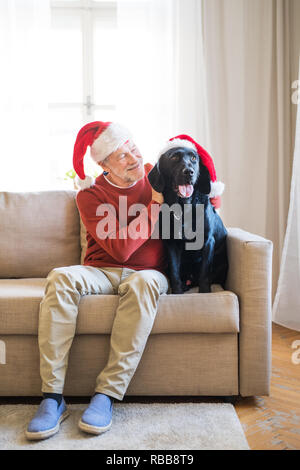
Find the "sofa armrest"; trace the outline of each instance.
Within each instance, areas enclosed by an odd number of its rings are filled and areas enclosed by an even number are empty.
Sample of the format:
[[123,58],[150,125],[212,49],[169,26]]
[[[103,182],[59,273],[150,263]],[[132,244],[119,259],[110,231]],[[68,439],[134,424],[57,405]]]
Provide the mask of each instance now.
[[226,285],[226,289],[232,291],[238,296],[240,312],[239,355],[239,388],[241,396],[269,395],[271,370],[271,329],[272,325],[271,308],[272,262],[273,243],[269,240],[237,228],[228,228],[227,244],[229,267]]

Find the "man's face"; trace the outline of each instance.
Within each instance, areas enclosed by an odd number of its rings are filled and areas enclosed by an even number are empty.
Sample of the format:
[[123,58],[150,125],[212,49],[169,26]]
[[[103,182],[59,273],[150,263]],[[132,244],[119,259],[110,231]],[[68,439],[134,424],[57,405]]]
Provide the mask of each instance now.
[[104,170],[109,172],[110,179],[117,184],[121,181],[125,183],[131,184],[139,180],[144,177],[144,170],[143,159],[138,148],[132,141],[128,141],[122,146],[114,152],[110,154],[107,161],[107,165],[103,163],[101,165]]

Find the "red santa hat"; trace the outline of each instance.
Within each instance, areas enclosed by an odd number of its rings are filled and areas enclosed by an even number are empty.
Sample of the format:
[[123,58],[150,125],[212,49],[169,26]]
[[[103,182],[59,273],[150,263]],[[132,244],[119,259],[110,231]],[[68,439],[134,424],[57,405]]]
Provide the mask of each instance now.
[[95,180],[90,176],[86,176],[84,170],[84,165],[83,161],[88,146],[91,146],[91,157],[96,162],[102,161],[108,156],[129,140],[132,140],[132,136],[126,128],[117,123],[96,121],[87,124],[80,129],[75,142],[73,156],[73,167],[78,176],[76,179],[76,184],[82,189],[88,188],[94,184]]
[[190,148],[196,151],[203,164],[206,166],[209,172],[211,180],[211,191],[209,195],[210,198],[214,198],[219,196],[223,193],[225,186],[223,182],[217,181],[216,173],[213,161],[211,157],[206,150],[202,147],[189,136],[184,134],[182,134],[177,136],[170,139],[165,146],[160,152],[158,158],[170,149],[178,147]]

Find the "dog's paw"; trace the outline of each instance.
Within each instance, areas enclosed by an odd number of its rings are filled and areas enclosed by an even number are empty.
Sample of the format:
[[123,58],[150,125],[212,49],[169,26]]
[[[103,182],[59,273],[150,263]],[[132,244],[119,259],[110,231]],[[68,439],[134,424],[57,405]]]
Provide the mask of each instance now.
[[180,285],[176,285],[172,286],[172,294],[183,294],[184,292],[184,290],[182,286]]
[[205,283],[204,283],[200,285],[199,286],[199,293],[209,293],[211,292],[211,288],[209,284]]

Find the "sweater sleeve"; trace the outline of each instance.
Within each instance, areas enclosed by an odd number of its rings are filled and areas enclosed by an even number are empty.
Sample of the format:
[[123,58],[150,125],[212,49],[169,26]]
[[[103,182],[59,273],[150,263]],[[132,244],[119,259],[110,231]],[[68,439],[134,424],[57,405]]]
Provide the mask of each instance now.
[[[99,246],[118,262],[126,262],[136,250],[142,246],[151,236],[154,230],[156,222],[158,221],[160,209],[160,204],[152,199],[147,206],[143,208],[135,218],[126,226],[120,226],[119,221],[114,211],[110,209],[109,204],[105,203],[106,205],[105,211],[100,216],[97,210],[102,203],[96,196],[88,191],[79,191],[76,196],[76,201],[82,221],[85,226],[87,231],[93,238]],[[108,225],[113,228],[104,232],[101,227],[101,222],[104,218],[112,223]],[[131,235],[140,231],[140,224],[138,224],[138,218],[143,221],[143,225],[142,236],[138,238]]]

